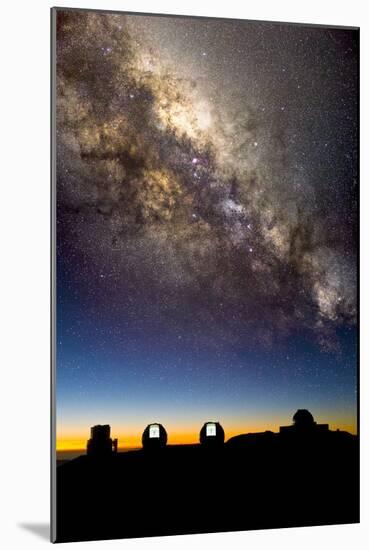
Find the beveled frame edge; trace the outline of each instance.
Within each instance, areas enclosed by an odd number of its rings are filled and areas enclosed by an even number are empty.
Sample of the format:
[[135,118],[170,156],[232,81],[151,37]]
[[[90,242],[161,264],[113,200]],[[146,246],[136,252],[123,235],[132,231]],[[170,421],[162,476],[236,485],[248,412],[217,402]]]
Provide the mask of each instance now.
[[50,542],[57,542],[56,501],[56,388],[56,12],[56,8],[51,8],[50,11],[50,181],[50,229],[51,233],[50,246],[50,321],[51,342],[50,347],[50,431],[51,435],[50,440]]

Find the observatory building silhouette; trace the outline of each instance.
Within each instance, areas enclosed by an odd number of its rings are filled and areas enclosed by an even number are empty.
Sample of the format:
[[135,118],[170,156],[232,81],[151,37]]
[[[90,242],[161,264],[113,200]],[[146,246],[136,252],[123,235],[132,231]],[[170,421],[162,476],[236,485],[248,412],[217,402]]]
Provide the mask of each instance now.
[[96,425],[91,428],[91,436],[87,443],[87,455],[98,457],[106,457],[111,455],[117,453],[118,447],[118,439],[112,440],[110,436],[110,425]]
[[317,424],[314,419],[313,415],[306,409],[300,409],[296,411],[293,417],[293,424],[289,426],[280,426],[279,431],[281,435],[286,435],[299,434],[303,435],[320,433],[324,433],[329,431],[329,424]]
[[206,422],[203,426],[200,431],[200,442],[202,445],[211,447],[215,446],[219,446],[224,443],[225,435],[224,431],[222,427],[219,422]]
[[145,450],[150,450],[161,449],[165,447],[167,443],[167,433],[164,427],[159,423],[152,423],[147,426],[144,431],[142,435],[142,445]]

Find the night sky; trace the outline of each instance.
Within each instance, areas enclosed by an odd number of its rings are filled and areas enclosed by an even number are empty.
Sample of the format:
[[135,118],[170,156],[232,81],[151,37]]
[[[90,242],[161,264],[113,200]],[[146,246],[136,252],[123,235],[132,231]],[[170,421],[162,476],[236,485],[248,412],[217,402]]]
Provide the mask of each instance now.
[[197,441],[201,425],[208,420],[221,421],[227,437],[249,431],[277,430],[280,424],[289,424],[296,408],[309,408],[317,420],[356,433],[357,135],[357,83],[358,33],[354,30],[241,21],[139,16],[58,9],[57,18],[57,428],[59,449],[84,447],[91,424],[109,423],[122,448],[138,445],[144,428],[149,422],[160,421],[168,431],[169,443]]

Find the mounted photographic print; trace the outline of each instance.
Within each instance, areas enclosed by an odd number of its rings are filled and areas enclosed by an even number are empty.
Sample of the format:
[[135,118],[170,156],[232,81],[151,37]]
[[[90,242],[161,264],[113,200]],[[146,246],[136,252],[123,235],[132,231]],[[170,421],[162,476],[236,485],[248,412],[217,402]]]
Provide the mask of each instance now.
[[52,21],[52,541],[60,542],[351,523],[359,522],[358,361],[358,79],[359,29],[346,27],[53,8]]

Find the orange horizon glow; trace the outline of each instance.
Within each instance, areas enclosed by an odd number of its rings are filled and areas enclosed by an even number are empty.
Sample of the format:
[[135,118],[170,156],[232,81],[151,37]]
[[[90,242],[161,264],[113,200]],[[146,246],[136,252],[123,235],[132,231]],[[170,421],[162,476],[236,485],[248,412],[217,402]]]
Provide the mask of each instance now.
[[[89,430],[84,430],[85,435],[76,434],[64,435],[57,438],[56,447],[56,452],[75,451],[85,451],[89,434]],[[195,444],[199,442],[199,433],[201,426],[195,428],[191,427],[180,432],[167,429],[168,437],[168,445],[191,444]],[[129,448],[139,448],[143,445],[141,439],[143,430],[139,432],[132,433],[126,432],[120,429],[116,430],[112,429],[112,438],[118,438],[118,449],[122,450]],[[225,431],[226,441],[232,437],[242,434],[251,433],[260,433],[269,430],[279,433],[279,426],[261,425],[246,426],[230,429],[223,425]],[[337,430],[346,431],[354,435],[357,435],[356,423],[352,422],[346,423],[341,422],[336,424],[332,422],[329,425],[330,430]],[[288,425],[289,423],[282,424],[279,425]]]

